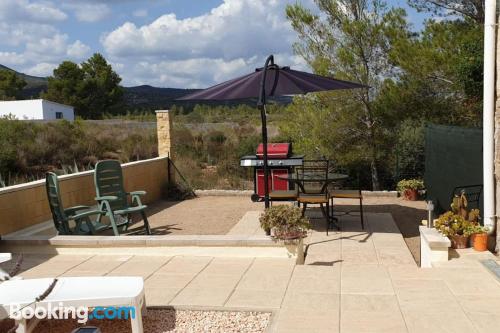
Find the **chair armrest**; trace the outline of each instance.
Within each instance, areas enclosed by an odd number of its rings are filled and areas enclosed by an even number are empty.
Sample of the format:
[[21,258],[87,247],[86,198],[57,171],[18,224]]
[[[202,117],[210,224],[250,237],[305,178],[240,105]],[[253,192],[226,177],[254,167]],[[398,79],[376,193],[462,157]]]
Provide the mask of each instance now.
[[146,191],[135,191],[128,193],[131,196],[132,202],[132,203],[137,205],[138,206],[142,206],[142,203],[140,197],[146,195]]
[[90,206],[80,205],[76,206],[75,206],[64,209],[64,212],[69,215],[71,215],[75,213],[80,210],[86,210],[90,208]]
[[142,196],[146,195],[146,191],[134,191],[126,193],[132,196],[137,195]]
[[105,214],[105,212],[100,210],[90,210],[92,211],[88,211],[75,215],[69,216],[70,219],[76,220],[93,215],[101,215]]
[[95,200],[98,201],[113,201],[118,200],[118,197],[116,196],[103,196],[99,197],[95,197]]

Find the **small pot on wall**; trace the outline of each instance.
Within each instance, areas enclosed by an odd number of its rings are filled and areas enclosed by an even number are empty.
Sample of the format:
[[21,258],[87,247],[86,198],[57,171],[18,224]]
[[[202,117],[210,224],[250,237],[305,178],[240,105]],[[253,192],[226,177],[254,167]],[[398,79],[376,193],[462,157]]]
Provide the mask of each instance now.
[[458,235],[454,235],[449,237],[451,241],[451,247],[454,249],[464,249],[468,247],[469,236]]
[[471,242],[474,249],[474,250],[482,252],[487,250],[488,240],[488,234],[486,233],[476,233],[471,236]]
[[405,189],[404,192],[404,196],[406,200],[412,201],[416,201],[418,198],[418,190],[414,189]]

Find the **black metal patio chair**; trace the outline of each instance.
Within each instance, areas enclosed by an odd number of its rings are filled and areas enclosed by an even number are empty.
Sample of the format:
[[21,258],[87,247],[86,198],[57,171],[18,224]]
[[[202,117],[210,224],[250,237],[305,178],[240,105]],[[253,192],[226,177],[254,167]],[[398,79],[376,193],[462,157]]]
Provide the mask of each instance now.
[[470,185],[458,186],[453,189],[451,196],[451,202],[455,196],[459,196],[463,193],[464,193],[468,203],[468,208],[474,208],[479,209],[481,194],[483,190],[483,185],[481,184],[477,184],[479,185]]

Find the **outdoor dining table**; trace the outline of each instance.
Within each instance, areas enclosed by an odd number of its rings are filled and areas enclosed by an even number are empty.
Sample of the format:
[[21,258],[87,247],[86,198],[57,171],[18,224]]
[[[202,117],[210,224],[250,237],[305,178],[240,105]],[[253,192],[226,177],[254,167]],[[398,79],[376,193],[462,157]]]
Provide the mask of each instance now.
[[[323,194],[327,195],[328,187],[330,184],[348,179],[349,177],[348,175],[337,173],[330,173],[326,174],[325,172],[306,172],[302,173],[290,174],[276,177],[293,183],[300,188],[301,192],[307,194],[304,185],[306,183],[322,183],[321,188],[319,194]],[[337,222],[338,222],[337,218],[330,216],[328,204],[327,203],[326,213],[324,213],[326,217],[329,224],[331,224],[339,230],[340,230],[340,227]]]
[[295,184],[300,188],[303,193],[306,193],[304,185],[306,183],[323,183],[321,188],[320,193],[325,193],[329,185],[335,182],[342,181],[348,179],[349,177],[348,175],[339,173],[327,173],[326,178],[324,173],[307,172],[302,174],[292,174],[277,176],[277,178],[288,181]]

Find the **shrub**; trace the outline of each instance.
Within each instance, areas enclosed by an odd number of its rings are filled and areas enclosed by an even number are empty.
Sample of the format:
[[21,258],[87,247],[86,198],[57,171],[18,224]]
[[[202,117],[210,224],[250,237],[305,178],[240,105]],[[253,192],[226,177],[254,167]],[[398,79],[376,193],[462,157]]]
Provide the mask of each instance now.
[[435,223],[435,228],[439,231],[445,236],[449,237],[454,236],[465,236],[467,237],[476,232],[476,225],[463,217],[451,211],[448,211],[440,216]]
[[416,179],[404,179],[400,181],[399,181],[397,185],[397,189],[399,192],[403,192],[408,189],[415,190],[421,190],[424,188],[424,184],[422,180]]
[[260,225],[265,230],[273,230],[276,238],[281,239],[287,239],[300,238],[306,236],[307,230],[311,227],[308,218],[302,216],[301,208],[284,205],[277,205],[267,209],[260,218]]

